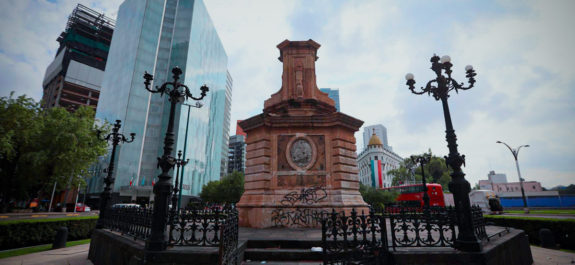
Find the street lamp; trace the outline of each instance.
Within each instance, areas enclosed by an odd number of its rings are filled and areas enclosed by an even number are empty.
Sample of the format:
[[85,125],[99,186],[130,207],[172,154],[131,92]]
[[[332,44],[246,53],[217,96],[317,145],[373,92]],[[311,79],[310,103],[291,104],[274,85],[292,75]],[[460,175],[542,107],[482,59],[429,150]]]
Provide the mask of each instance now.
[[518,162],[518,156],[519,150],[523,147],[528,147],[531,145],[522,145],[520,146],[516,149],[511,148],[509,145],[501,141],[497,141],[496,143],[504,144],[510,150],[514,157],[518,174],[522,196],[524,207],[524,211],[527,215],[529,211],[525,194],[523,182],[524,181],[522,177],[521,178],[520,170]]
[[[181,189],[178,189],[179,186],[178,183],[179,170],[181,166],[182,167],[182,171],[185,165],[190,161],[188,160],[190,159],[186,160],[181,159],[182,153],[180,149],[177,156],[179,157],[175,160],[176,169],[177,168],[175,177],[176,181],[173,191],[172,200],[172,206],[171,210],[172,210],[171,218],[175,217],[176,211],[180,209],[175,207],[178,202],[178,190],[181,197]],[[173,224],[173,219],[171,219],[170,224]]]
[[195,100],[202,100],[210,89],[205,85],[200,88],[201,94],[200,98],[193,97],[188,87],[179,81],[182,70],[178,67],[172,68],[173,78],[173,82],[167,82],[160,86],[156,86],[155,90],[150,88],[151,82],[154,76],[146,72],[144,75],[145,83],[145,89],[152,93],[160,93],[160,97],[167,93],[171,104],[168,125],[164,142],[163,155],[158,160],[158,166],[163,172],[158,176],[159,180],[153,187],[155,198],[151,231],[150,237],[146,244],[146,249],[156,251],[165,250],[167,245],[165,237],[165,232],[169,214],[168,210],[169,198],[173,188],[170,181],[171,179],[169,172],[174,166],[176,162],[172,154],[174,142],[174,119],[177,103],[182,103],[188,98]]
[[469,195],[471,188],[460,166],[465,165],[465,156],[458,153],[457,146],[457,140],[452,123],[447,100],[449,96],[450,91],[468,90],[474,86],[476,73],[471,65],[465,66],[466,74],[469,83],[469,87],[464,87],[463,83],[459,83],[451,77],[452,69],[451,58],[447,56],[440,57],[435,55],[429,60],[432,64],[431,68],[435,73],[437,77],[435,79],[428,81],[425,87],[421,87],[420,91],[415,90],[415,86],[414,74],[408,73],[405,77],[408,85],[411,92],[418,95],[425,94],[431,95],[437,100],[441,100],[443,109],[446,126],[446,139],[449,150],[449,154],[446,158],[446,163],[454,170],[451,174],[452,179],[449,184],[449,190],[453,193],[455,204],[459,234],[455,242],[454,247],[461,250],[468,251],[482,251],[482,246],[480,241],[474,232],[474,226]]
[[429,201],[428,190],[426,184],[426,180],[424,172],[424,165],[430,162],[431,158],[431,155],[423,154],[425,155],[419,156],[412,156],[410,157],[412,161],[414,164],[414,166],[419,163],[421,167],[423,186],[423,196],[424,206],[425,208],[429,208]]
[[115,161],[116,147],[121,143],[129,143],[133,142],[135,136],[135,132],[130,134],[130,139],[126,138],[127,137],[122,134],[118,132],[121,127],[121,120],[116,120],[111,133],[105,136],[101,136],[101,131],[97,130],[97,135],[100,140],[106,141],[112,143],[112,151],[109,164],[107,171],[107,176],[104,180],[105,185],[106,185],[101,195],[100,210],[100,217],[97,223],[97,228],[103,228],[103,218],[105,214],[108,202],[111,196],[111,186],[114,182],[113,173],[115,165]]
[[[188,107],[187,117],[185,133],[184,142],[183,156],[183,160],[190,161],[188,160],[190,159],[186,160],[187,143],[188,133],[189,123],[190,113],[191,107],[200,108],[204,105],[200,102],[196,100],[195,105],[187,104],[184,103],[183,105]],[[180,191],[178,199],[178,211],[181,207],[182,193],[183,184],[184,168],[182,167],[180,178],[180,184],[179,189]]]

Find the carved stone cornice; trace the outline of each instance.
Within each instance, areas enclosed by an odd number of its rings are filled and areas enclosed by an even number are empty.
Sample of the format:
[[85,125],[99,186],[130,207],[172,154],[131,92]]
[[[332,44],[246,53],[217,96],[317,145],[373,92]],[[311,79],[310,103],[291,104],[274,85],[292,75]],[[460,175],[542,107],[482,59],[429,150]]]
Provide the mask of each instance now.
[[239,123],[244,131],[249,134],[249,131],[264,126],[271,128],[294,127],[326,127],[341,126],[356,131],[363,125],[363,121],[340,112],[336,112],[323,115],[299,116],[282,116],[271,114],[266,114],[264,113],[254,116]]

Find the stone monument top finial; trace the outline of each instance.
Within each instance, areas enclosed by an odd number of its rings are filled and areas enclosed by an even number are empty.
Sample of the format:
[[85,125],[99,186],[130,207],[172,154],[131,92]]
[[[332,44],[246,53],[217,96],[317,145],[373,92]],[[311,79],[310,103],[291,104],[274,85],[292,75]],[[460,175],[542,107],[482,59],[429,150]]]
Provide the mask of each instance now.
[[264,104],[264,112],[271,113],[280,113],[292,116],[305,116],[326,113],[336,112],[335,103],[327,94],[319,90],[316,83],[315,62],[318,58],[317,51],[321,45],[311,39],[306,41],[292,41],[286,40],[277,45],[280,52],[279,60],[283,63],[282,84],[281,90],[272,95],[270,99],[266,100]]

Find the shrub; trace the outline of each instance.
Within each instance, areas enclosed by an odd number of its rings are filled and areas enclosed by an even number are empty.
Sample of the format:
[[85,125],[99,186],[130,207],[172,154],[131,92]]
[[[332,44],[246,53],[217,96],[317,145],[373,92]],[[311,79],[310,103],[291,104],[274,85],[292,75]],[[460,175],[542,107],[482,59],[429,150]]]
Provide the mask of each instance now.
[[575,250],[575,219],[544,218],[528,217],[506,216],[485,216],[486,222],[499,226],[511,227],[523,230],[527,233],[530,243],[533,244],[540,245],[539,230],[543,228],[548,228],[553,232],[556,241],[560,246],[560,248]]
[[64,226],[68,228],[68,241],[90,238],[92,231],[96,224],[98,217],[92,217],[60,218],[49,219],[27,220],[20,220],[0,222],[0,236],[0,250],[52,243],[56,232],[57,228]]
[[399,194],[397,192],[387,191],[380,190],[366,185],[360,184],[360,192],[365,202],[373,207],[378,208],[383,208],[387,204],[394,203]]

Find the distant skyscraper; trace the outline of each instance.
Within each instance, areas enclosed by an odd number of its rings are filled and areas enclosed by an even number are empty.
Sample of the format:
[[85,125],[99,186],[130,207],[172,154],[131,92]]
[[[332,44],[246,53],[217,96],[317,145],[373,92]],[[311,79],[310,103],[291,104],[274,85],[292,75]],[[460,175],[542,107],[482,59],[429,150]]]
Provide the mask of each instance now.
[[[222,167],[222,155],[227,154],[227,138],[226,133],[229,129],[229,108],[231,101],[231,78],[227,71],[227,56],[204,4],[201,0],[126,0],[121,5],[118,13],[116,30],[110,50],[110,63],[105,73],[100,102],[97,111],[97,118],[111,122],[119,118],[123,122],[122,131],[126,133],[136,132],[136,141],[118,147],[114,189],[123,198],[131,195],[132,201],[138,192],[139,187],[129,187],[131,179],[136,186],[142,186],[147,190],[160,172],[157,168],[157,157],[161,156],[169,114],[170,104],[167,97],[149,93],[143,86],[143,76],[145,70],[154,75],[154,86],[160,85],[167,81],[172,81],[171,69],[176,66],[180,67],[184,73],[180,80],[191,89],[192,94],[199,95],[199,88],[205,83],[210,90],[202,102],[203,108],[192,108],[188,117],[188,108],[178,104],[175,115],[175,130],[176,138],[174,156],[177,150],[183,150],[184,158],[191,160],[180,172],[183,176],[183,195],[198,195],[203,185],[210,181],[219,180]],[[190,100],[184,103],[195,105],[194,101]]]
[[380,124],[376,124],[378,125],[373,125],[364,127],[363,134],[363,138],[364,148],[367,148],[370,139],[375,129],[375,133],[382,142],[384,148],[389,150],[392,151],[392,147],[388,145],[387,131],[386,127]]
[[233,80],[228,71],[226,77],[226,81],[225,107],[224,120],[223,137],[221,162],[220,177],[225,175],[227,173],[228,163],[229,136],[229,132],[231,119],[231,112],[232,94]]
[[89,106],[95,109],[98,103],[102,79],[106,65],[111,40],[113,34],[115,21],[85,6],[78,4],[69,17],[65,31],[61,33],[57,40],[60,44],[54,59],[46,70],[43,82],[43,108],[51,108],[56,106],[75,108],[81,105]]
[[227,174],[235,172],[233,171],[243,172],[245,171],[246,149],[245,136],[241,135],[234,135],[230,137],[229,145],[228,164]]
[[327,93],[330,98],[335,101],[335,106],[338,112],[342,111],[341,110],[340,108],[339,93],[339,89],[321,88],[320,91]]

